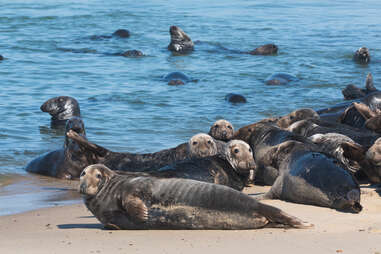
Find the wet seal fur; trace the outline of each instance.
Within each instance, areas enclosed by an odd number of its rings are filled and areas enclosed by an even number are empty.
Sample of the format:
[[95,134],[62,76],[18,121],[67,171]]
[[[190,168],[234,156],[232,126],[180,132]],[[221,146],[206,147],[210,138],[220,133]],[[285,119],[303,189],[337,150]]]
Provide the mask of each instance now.
[[75,98],[67,96],[59,96],[50,99],[43,103],[40,108],[42,112],[46,112],[50,114],[51,116],[51,122],[52,126],[59,125],[65,125],[67,120],[73,117],[80,117],[80,109],[79,104]]
[[182,161],[176,163],[157,170],[160,172],[152,172],[152,176],[183,178],[225,185],[240,191],[253,179],[255,172],[255,163],[253,157],[252,151],[249,145],[243,141],[239,140],[231,140],[225,145],[225,153],[201,158],[195,158]]
[[234,134],[234,130],[233,126],[229,121],[222,119],[220,119],[213,123],[213,124],[210,129],[208,134],[217,140],[228,141],[232,139]]
[[169,32],[170,32],[171,40],[170,44],[168,46],[168,50],[178,54],[186,54],[192,52],[194,49],[194,44],[189,36],[180,28],[176,26],[171,26]]
[[274,44],[265,44],[249,52],[248,53],[252,55],[272,55],[277,54],[278,50],[278,47]]
[[371,58],[368,48],[364,47],[360,47],[355,53],[353,57],[353,60],[358,63],[363,64],[368,64],[370,62]]
[[327,207],[339,210],[340,211],[358,213],[363,209],[360,203],[360,189],[358,183],[351,174],[339,166],[339,163],[334,159],[322,153],[311,151],[309,147],[300,142],[294,141],[288,141],[278,145],[269,151],[268,155],[275,158],[273,161],[273,166],[279,169],[280,174],[276,179],[269,192],[264,195],[263,198],[278,199],[299,203]]
[[277,208],[261,203],[242,193],[225,186],[185,179],[166,179],[151,177],[137,177],[125,175],[119,175],[102,165],[97,164],[85,168],[81,174],[80,181],[80,192],[83,196],[85,205],[106,228],[115,229],[237,229],[253,229],[267,227],[283,227],[306,228],[312,227],[311,224],[303,222],[299,219],[289,215]]
[[246,98],[242,95],[238,94],[230,93],[225,96],[225,100],[229,102],[230,103],[234,104],[239,103],[245,103],[247,102]]
[[276,73],[269,76],[269,77],[265,79],[265,84],[268,85],[286,85],[292,82],[300,80],[296,77],[292,75],[285,73]]
[[[29,163],[26,167],[26,171],[33,173],[55,177],[65,179],[71,179],[78,178],[83,168],[95,162],[90,158],[86,156],[78,145],[69,138],[68,135],[65,135],[64,147],[60,149],[50,152],[44,154],[36,158]],[[70,131],[75,132],[76,134],[84,139],[86,139],[85,127],[83,121],[77,117],[73,117],[67,121],[66,126],[66,133]]]
[[365,83],[365,88],[361,89],[354,85],[348,85],[342,90],[342,94],[343,94],[345,100],[350,100],[359,99],[364,97],[367,95],[376,91],[378,91],[376,87],[374,86],[373,77],[371,73],[368,73]]

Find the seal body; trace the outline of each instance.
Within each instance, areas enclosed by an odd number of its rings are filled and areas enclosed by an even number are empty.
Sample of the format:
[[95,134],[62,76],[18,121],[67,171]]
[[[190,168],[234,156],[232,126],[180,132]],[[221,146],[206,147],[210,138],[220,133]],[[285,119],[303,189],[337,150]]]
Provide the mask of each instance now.
[[178,54],[186,54],[192,52],[194,49],[194,44],[190,37],[180,28],[176,26],[171,26],[169,32],[170,32],[171,40],[170,44],[168,46],[168,50]]
[[163,77],[163,80],[169,83],[167,84],[170,85],[183,85],[189,82],[197,82],[197,80],[196,79],[192,79],[185,74],[181,72],[171,72]]
[[[26,171],[33,173],[55,177],[65,179],[69,179],[78,178],[83,168],[94,162],[88,157],[82,151],[78,145],[65,135],[65,143],[63,148],[53,151],[49,152],[38,157],[31,161],[26,167]],[[77,117],[73,117],[67,121],[66,128],[67,133],[70,130],[76,133],[83,138],[86,139],[84,124],[82,120]]]
[[41,111],[49,113],[51,116],[51,122],[53,126],[56,125],[65,125],[67,120],[71,118],[72,117],[80,117],[80,109],[79,104],[75,98],[67,96],[60,96],[49,99],[40,106]]
[[249,52],[249,54],[254,55],[273,55],[277,53],[278,51],[278,47],[274,44],[266,44],[264,45],[259,47]]
[[101,165],[93,165],[88,167],[82,172],[80,180],[80,191],[84,196],[84,201],[87,207],[105,227],[117,229],[248,229],[261,228],[273,223],[279,225],[300,228],[312,226],[293,217],[274,207],[263,204],[242,193],[225,186],[184,179],[163,179],[152,177],[134,177],[118,175]]
[[302,108],[304,109],[299,109],[294,111],[289,114],[282,117],[276,122],[278,126],[282,128],[286,128],[290,126],[291,124],[300,120],[308,119],[312,118],[313,119],[320,119],[320,117],[317,112],[312,109],[308,108]]

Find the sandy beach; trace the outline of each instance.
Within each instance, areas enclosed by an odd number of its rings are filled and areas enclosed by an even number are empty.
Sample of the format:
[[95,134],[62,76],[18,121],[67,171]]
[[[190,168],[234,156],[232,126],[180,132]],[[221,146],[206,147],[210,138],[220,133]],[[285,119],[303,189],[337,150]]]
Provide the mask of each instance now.
[[[378,189],[362,185],[362,204],[364,208],[360,214],[343,213],[331,209],[312,206],[302,205],[275,200],[264,201],[315,225],[313,229],[276,229],[270,228],[254,230],[230,231],[211,230],[207,231],[187,230],[156,230],[142,231],[136,230],[116,231],[104,230],[101,224],[92,215],[83,204],[67,205],[41,209],[13,215],[0,216],[0,253],[72,253],[164,253],[232,253],[236,252],[259,253],[381,253],[381,200]],[[255,186],[245,190],[248,194],[266,191],[267,187],[259,187]]]

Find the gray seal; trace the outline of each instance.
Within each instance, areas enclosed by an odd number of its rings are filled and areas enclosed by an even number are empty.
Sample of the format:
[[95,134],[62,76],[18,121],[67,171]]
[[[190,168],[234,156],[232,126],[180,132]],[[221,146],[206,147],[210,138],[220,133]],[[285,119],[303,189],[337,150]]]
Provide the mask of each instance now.
[[194,49],[194,44],[189,36],[180,28],[176,26],[171,26],[169,32],[170,32],[171,40],[170,44],[168,46],[168,50],[178,54],[186,54],[192,52]]
[[354,53],[353,60],[358,63],[361,64],[368,64],[370,62],[371,58],[369,50],[367,47],[361,47]]
[[269,77],[265,79],[265,84],[268,85],[286,85],[292,82],[294,82],[300,80],[296,77],[292,75],[285,73],[276,73],[269,76]]
[[272,55],[277,54],[278,50],[278,47],[274,44],[265,44],[249,52],[248,53],[252,55]]
[[106,228],[117,229],[237,229],[253,229],[267,227],[283,227],[308,228],[313,226],[287,214],[281,210],[271,206],[260,203],[247,195],[225,186],[185,179],[167,179],[151,177],[139,177],[124,175],[119,175],[102,165],[97,164],[85,168],[81,174],[80,181],[80,192],[83,196],[85,205]]
[[245,103],[247,102],[246,98],[242,95],[233,93],[230,93],[225,96],[225,100],[229,102],[230,103],[234,104],[239,103]]
[[51,123],[53,126],[56,125],[65,125],[67,120],[73,117],[80,117],[80,109],[79,104],[75,98],[67,96],[59,96],[50,99],[43,103],[40,107],[41,111],[49,113],[51,116]]
[[221,119],[214,122],[211,127],[208,134],[217,140],[221,140],[227,142],[225,141],[230,141],[233,137],[234,133],[234,129],[232,124],[228,121],[224,119]]

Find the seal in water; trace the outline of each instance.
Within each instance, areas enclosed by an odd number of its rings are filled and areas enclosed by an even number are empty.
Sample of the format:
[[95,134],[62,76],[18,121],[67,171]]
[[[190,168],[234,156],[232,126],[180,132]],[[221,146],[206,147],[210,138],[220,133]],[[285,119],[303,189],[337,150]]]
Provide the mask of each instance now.
[[163,77],[163,80],[169,83],[167,84],[170,85],[183,85],[186,83],[191,82],[195,82],[199,81],[196,79],[192,79],[183,73],[181,72],[171,72]]
[[124,29],[119,29],[115,31],[112,35],[113,36],[121,38],[126,38],[130,37],[130,32],[128,30]]
[[[85,153],[81,149],[81,148],[66,135],[65,136],[64,147],[60,149],[50,152],[46,153],[31,161],[26,167],[26,171],[33,173],[55,177],[65,179],[69,179],[78,178],[83,168],[89,165],[94,163],[91,158],[87,157]],[[67,121],[66,126],[66,133],[70,131],[75,132],[79,136],[80,136],[84,139],[86,139],[85,129],[83,121],[77,117],[72,117]]]
[[266,44],[264,45],[259,47],[249,52],[249,54],[254,55],[272,55],[277,54],[278,48],[275,44]]
[[222,119],[220,119],[213,123],[213,124],[210,129],[208,134],[217,140],[228,141],[232,139],[234,134],[234,130],[233,126],[229,121]]
[[278,199],[297,203],[328,207],[341,211],[348,212],[359,213],[362,209],[360,202],[360,189],[358,183],[351,174],[339,166],[337,160],[322,153],[311,151],[310,148],[303,143],[295,141],[288,141],[278,145],[268,152],[268,155],[276,158],[273,162],[273,166],[279,169],[280,174],[276,179],[269,192],[264,195],[263,198]]
[[265,79],[265,84],[268,85],[286,85],[292,82],[300,80],[296,77],[292,75],[285,73],[277,73],[273,74]]
[[353,60],[358,63],[363,64],[367,64],[369,63],[371,58],[370,55],[368,48],[364,47],[360,47],[355,53],[353,57]]
[[171,26],[169,32],[170,32],[171,40],[170,44],[168,46],[168,50],[178,54],[184,54],[189,53],[194,50],[194,44],[189,36],[180,28],[176,26]]
[[238,94],[230,93],[225,96],[225,100],[233,104],[238,103],[245,103],[247,102],[246,98],[242,95]]
[[40,106],[41,111],[49,113],[51,116],[51,122],[52,126],[59,125],[65,125],[67,120],[73,117],[80,117],[80,108],[78,103],[77,100],[72,97],[66,96],[60,96],[49,99]]
[[245,187],[254,176],[255,172],[255,164],[250,146],[246,143],[240,140],[231,140],[226,145],[224,153],[206,157],[190,159],[178,162],[160,169],[156,172],[150,173],[154,176],[183,178],[209,182],[219,184],[225,185],[240,191]]
[[157,170],[163,167],[185,159],[213,156],[223,150],[225,142],[214,140],[213,138],[206,134],[201,133],[193,136],[188,143],[181,144],[174,148],[166,149],[155,153],[139,154],[124,152],[114,152],[96,144],[90,142],[73,131],[70,131],[66,134],[81,147],[83,153],[88,157],[93,158],[94,163],[99,163],[104,164],[113,170],[137,172]]
[[126,51],[122,53],[121,52],[121,56],[128,57],[139,57],[143,56],[143,53],[141,51],[137,50],[128,50]]
[[80,181],[80,191],[87,207],[106,228],[115,229],[249,229],[268,227],[284,227],[307,228],[312,227],[311,224],[303,222],[297,218],[289,215],[277,208],[258,202],[247,195],[225,186],[186,179],[167,179],[152,177],[139,177],[124,175],[119,175],[102,165],[97,164],[85,168],[81,174]]
[[361,89],[354,85],[348,85],[342,90],[342,94],[343,94],[345,100],[350,100],[359,99],[364,97],[367,95],[376,91],[378,91],[376,87],[374,86],[373,77],[371,73],[368,73],[365,83],[365,88],[363,89]]

